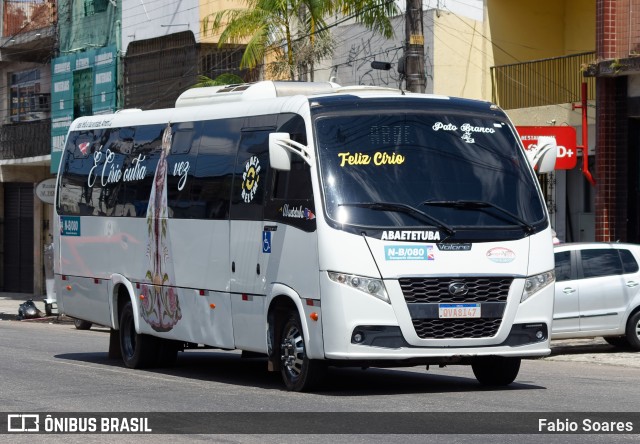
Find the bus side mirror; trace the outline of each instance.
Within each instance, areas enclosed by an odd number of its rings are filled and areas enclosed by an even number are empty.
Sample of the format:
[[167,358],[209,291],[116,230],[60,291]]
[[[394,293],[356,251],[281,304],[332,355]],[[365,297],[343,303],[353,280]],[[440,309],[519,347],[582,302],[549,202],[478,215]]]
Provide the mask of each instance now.
[[290,150],[286,148],[286,143],[290,138],[290,133],[269,133],[269,155],[270,167],[276,170],[287,171],[291,170],[291,154]]
[[540,137],[538,140],[538,144],[526,151],[528,159],[535,171],[539,174],[548,173],[554,171],[557,156],[558,148],[554,137]]

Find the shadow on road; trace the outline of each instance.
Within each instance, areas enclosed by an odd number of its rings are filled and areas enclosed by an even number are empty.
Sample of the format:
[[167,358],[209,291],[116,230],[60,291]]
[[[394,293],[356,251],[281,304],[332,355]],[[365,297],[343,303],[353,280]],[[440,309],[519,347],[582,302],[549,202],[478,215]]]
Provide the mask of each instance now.
[[[515,382],[507,387],[485,387],[479,384],[471,372],[470,367],[454,366],[442,369],[432,366],[430,371],[424,372],[424,366],[388,369],[384,368],[340,368],[330,367],[326,381],[317,391],[323,395],[342,396],[395,395],[409,393],[444,393],[490,391],[533,390],[547,388],[528,382]],[[213,350],[196,351],[190,350],[179,354],[175,367],[144,370],[126,369],[120,359],[109,359],[107,353],[80,353],[55,355],[57,359],[97,364],[121,369],[126,372],[161,375],[227,384],[237,385],[282,391],[285,389],[279,372],[268,372],[266,358],[242,358],[237,351],[232,352]],[[469,376],[460,376],[461,371],[468,372]],[[442,374],[448,371],[455,374]]]
[[599,337],[595,339],[563,340],[551,342],[551,356],[566,355],[591,354],[606,354],[619,353],[632,355],[637,353],[639,353],[629,348],[623,348],[614,346],[609,344]]

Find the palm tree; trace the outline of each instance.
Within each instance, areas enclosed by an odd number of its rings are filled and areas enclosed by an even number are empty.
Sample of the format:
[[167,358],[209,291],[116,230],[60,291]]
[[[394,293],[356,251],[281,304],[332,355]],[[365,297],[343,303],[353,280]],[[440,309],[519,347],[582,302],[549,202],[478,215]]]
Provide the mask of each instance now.
[[229,73],[225,73],[218,76],[214,79],[204,75],[198,75],[198,82],[190,87],[193,88],[206,87],[215,86],[219,86],[244,83],[244,79],[236,75]]
[[263,62],[266,54],[275,55],[275,62],[270,65],[271,75],[287,77],[292,80],[303,71],[313,72],[313,63],[332,54],[333,46],[328,26],[325,18],[337,13],[354,18],[370,29],[376,29],[387,37],[392,37],[393,31],[389,17],[398,12],[394,0],[243,0],[247,8],[226,9],[213,14],[203,20],[203,32],[221,32],[219,39],[219,46],[229,43],[247,45],[241,61],[240,68],[254,68]]

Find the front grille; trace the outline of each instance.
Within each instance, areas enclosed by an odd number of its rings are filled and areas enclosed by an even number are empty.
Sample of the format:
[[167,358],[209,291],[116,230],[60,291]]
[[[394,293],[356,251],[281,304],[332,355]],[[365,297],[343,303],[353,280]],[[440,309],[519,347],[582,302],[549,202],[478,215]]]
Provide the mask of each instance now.
[[422,339],[453,339],[476,338],[485,338],[495,336],[500,326],[502,319],[498,318],[478,318],[474,319],[413,319],[413,325],[418,336]]
[[[400,278],[399,282],[406,302],[412,314],[412,321],[417,335],[422,339],[451,339],[486,338],[495,336],[500,326],[510,287],[513,281],[513,277],[438,277],[436,278]],[[482,317],[470,319],[438,319],[438,305],[442,303],[472,303],[487,304],[482,306]],[[449,286],[454,283],[465,283],[468,290],[466,295],[450,295]]]
[[[406,303],[461,303],[506,302],[510,286],[513,281],[513,277],[465,277],[461,278],[453,277],[442,277],[438,278],[400,278],[399,282],[403,292]],[[454,282],[460,282],[465,283],[469,290],[466,295],[458,296],[454,296],[449,293],[449,285]]]

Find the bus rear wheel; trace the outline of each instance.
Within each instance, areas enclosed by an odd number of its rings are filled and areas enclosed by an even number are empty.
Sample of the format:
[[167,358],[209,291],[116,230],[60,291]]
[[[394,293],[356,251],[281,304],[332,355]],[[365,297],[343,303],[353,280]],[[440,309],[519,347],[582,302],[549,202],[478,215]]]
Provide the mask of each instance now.
[[316,360],[309,359],[306,353],[304,336],[300,320],[298,314],[292,312],[286,319],[281,330],[280,340],[281,364],[281,374],[288,390],[301,392],[311,390],[319,385],[326,375],[326,366],[324,362]]
[[123,308],[120,318],[120,345],[123,362],[127,368],[145,368],[153,366],[159,351],[159,344],[155,337],[143,334],[138,334],[135,329],[135,325],[132,305],[129,300]]
[[520,358],[493,356],[476,358],[472,364],[472,369],[476,378],[481,384],[489,386],[505,386],[510,384],[514,381],[518,374],[521,362]]

